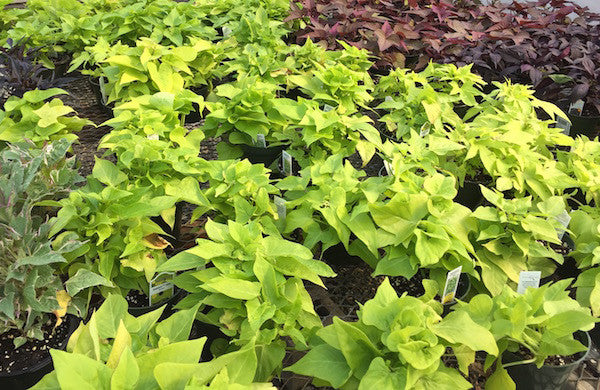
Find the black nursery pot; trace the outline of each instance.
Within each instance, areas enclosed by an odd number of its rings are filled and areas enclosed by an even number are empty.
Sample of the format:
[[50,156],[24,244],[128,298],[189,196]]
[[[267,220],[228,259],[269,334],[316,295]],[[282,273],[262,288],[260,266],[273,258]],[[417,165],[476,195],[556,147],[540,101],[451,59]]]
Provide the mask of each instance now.
[[128,306],[128,313],[136,317],[137,317],[155,310],[159,308],[164,305],[166,306],[158,321],[160,321],[168,317],[174,313],[174,308],[175,304],[185,296],[185,291],[180,289],[176,288],[176,292],[173,296],[166,300],[151,305],[135,307],[136,306]]
[[200,112],[196,109],[195,109],[189,113],[185,116],[184,123],[187,124],[192,124],[200,122],[202,120],[202,116]]
[[201,355],[201,361],[209,361],[213,359],[213,354],[211,348],[216,339],[223,339],[228,342],[231,338],[222,333],[219,327],[214,325],[205,323],[195,320],[193,323],[189,338],[190,340],[197,339],[202,337],[206,337],[207,339]]
[[322,256],[323,261],[328,264],[334,266],[358,265],[362,264],[366,264],[359,256],[355,256],[348,253],[348,252],[342,243],[339,243],[333,246],[332,246],[325,250]]
[[[53,364],[51,356],[49,354],[46,358],[34,364],[26,369],[9,373],[4,373],[0,372],[0,389],[23,390],[30,388],[42,379],[47,374],[53,370]],[[68,328],[65,339],[60,342],[60,349],[64,350],[71,335],[78,327],[80,319],[72,315],[67,315],[65,318]]]
[[[591,343],[590,337],[587,332],[579,331],[574,334],[574,338],[587,347],[586,351],[578,353],[578,359],[574,362],[560,366],[544,365],[538,369],[534,363],[512,366],[507,368],[508,373],[516,384],[516,390],[556,390],[564,388],[569,376],[574,369],[579,366],[586,357],[590,349]],[[521,360],[516,355],[509,353],[505,353],[504,358],[505,363]]]
[[480,188],[479,183],[472,181],[464,180],[463,186],[459,187],[457,194],[454,201],[472,210],[474,210],[483,202],[484,198]]
[[251,163],[256,164],[264,164],[266,168],[271,165],[281,154],[289,145],[285,145],[273,146],[265,148],[253,146],[243,144],[239,146],[241,146],[243,154],[243,158],[247,158]]
[[600,135],[600,116],[583,116],[575,114],[568,113],[567,115],[571,122],[571,127],[569,133],[570,136],[574,138],[580,135],[584,135],[591,139],[592,139]]
[[573,210],[577,210],[581,205],[589,205],[593,207],[596,205],[593,199],[589,203],[586,199],[584,191],[580,188],[570,188],[565,191],[570,192],[576,191],[572,196],[567,198],[567,203],[569,207]]

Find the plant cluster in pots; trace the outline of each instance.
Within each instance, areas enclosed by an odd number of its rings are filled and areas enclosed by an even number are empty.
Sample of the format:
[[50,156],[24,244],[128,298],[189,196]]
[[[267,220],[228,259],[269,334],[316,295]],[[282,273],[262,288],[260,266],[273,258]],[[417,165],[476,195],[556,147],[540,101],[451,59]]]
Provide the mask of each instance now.
[[63,388],[86,385],[92,388],[127,387],[131,388],[142,387],[180,388],[190,381],[198,386],[208,385],[212,387],[237,388],[249,383],[256,389],[274,389],[271,384],[254,382],[257,358],[254,346],[250,344],[240,350],[224,354],[213,360],[199,363],[207,337],[189,339],[198,305],[186,310],[181,310],[159,321],[164,308],[159,308],[140,317],[135,317],[127,313],[127,302],[120,295],[110,295],[85,325],[81,324],[69,340],[67,351],[53,350],[51,354],[55,369],[31,389]]
[[82,179],[74,168],[75,158],[64,158],[71,142],[60,140],[37,149],[31,144],[14,144],[0,151],[0,178],[3,184],[0,190],[0,257],[2,261],[0,268],[2,283],[0,290],[0,382],[5,388],[24,389],[33,385],[52,368],[49,352],[51,348],[61,349],[65,347],[69,336],[75,329],[78,319],[85,307],[85,303],[80,300],[73,301],[65,289],[77,283],[76,279],[63,280],[56,265],[67,261],[63,255],[80,247],[84,244],[71,234],[58,246],[52,245],[47,235],[52,226],[48,223],[48,209],[44,204],[50,203],[67,193]]
[[[494,82],[494,69],[477,75],[481,62],[464,67],[427,61],[441,53],[459,54],[495,42],[525,42],[552,25],[558,34],[584,36],[580,28],[590,15],[559,0],[525,6],[477,5],[473,2],[361,2],[356,4],[305,2],[305,9],[292,7],[291,23],[285,24],[289,4],[283,0],[216,1],[178,3],[167,0],[126,1],[118,8],[110,0],[41,2],[34,0],[26,10],[10,13],[0,32],[0,42],[36,26],[48,36],[33,35],[27,45],[46,43],[39,51],[50,58],[64,50],[72,68],[105,80],[106,95],[113,106],[92,172],[81,186],[36,203],[32,210],[44,212],[43,245],[58,253],[44,268],[64,290],[56,299],[70,302],[66,311],[85,313],[89,304],[96,310],[71,338],[66,351],[52,351],[56,368],[37,387],[67,388],[77,381],[94,387],[235,388],[271,388],[269,381],[287,371],[314,377],[315,384],[346,388],[470,388],[470,365],[479,357],[488,374],[486,388],[513,388],[519,380],[513,371],[551,363],[585,350],[577,331],[593,329],[598,309],[596,281],[597,212],[585,204],[595,202],[595,140],[570,138],[554,125],[569,118],[554,104],[538,99],[534,89],[512,81]],[[73,138],[72,112],[59,102],[45,102],[59,90],[38,91],[11,100],[1,115],[13,135],[8,144],[27,136],[40,145],[49,140]],[[320,318],[313,293],[337,275],[333,251],[352,256],[360,276],[370,275],[375,299],[361,302],[355,320]],[[326,27],[301,45],[289,44],[290,28],[328,24],[337,12],[346,13],[336,26]],[[536,271],[551,281],[538,288],[518,288],[523,271]],[[184,210],[193,224],[196,245],[184,247],[179,232]],[[453,306],[443,304],[461,278],[472,286]],[[267,152],[269,147],[279,148],[270,159],[237,159],[242,149]],[[401,49],[418,70],[372,68],[402,60]],[[358,45],[377,46],[381,58],[330,37],[342,34]],[[202,154],[205,137],[217,137],[218,159]],[[570,254],[575,281],[555,272]],[[584,196],[578,211],[572,211],[575,188]],[[59,169],[51,168],[51,183],[64,181]],[[409,280],[419,288],[405,292],[399,278]],[[592,52],[564,54],[576,59],[592,56]],[[106,32],[109,19],[122,28]],[[186,295],[174,306],[176,288]],[[582,19],[569,25],[571,10]],[[567,235],[575,245],[563,247]],[[274,172],[280,159],[282,176]],[[185,124],[192,114],[197,125]]]

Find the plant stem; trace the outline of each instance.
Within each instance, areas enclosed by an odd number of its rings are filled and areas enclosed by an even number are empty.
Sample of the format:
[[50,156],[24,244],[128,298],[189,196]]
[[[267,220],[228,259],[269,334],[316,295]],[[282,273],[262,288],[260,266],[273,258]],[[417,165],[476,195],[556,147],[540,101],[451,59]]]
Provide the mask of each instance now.
[[535,358],[534,358],[526,360],[513,362],[502,364],[503,368],[507,368],[513,366],[524,364],[532,363],[535,362]]

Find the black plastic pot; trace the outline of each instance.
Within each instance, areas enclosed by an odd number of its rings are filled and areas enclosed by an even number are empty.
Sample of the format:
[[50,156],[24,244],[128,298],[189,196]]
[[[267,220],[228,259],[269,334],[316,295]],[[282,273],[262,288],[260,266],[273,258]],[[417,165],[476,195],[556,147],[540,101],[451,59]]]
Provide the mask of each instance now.
[[251,163],[256,164],[264,164],[266,168],[269,166],[281,155],[282,151],[288,147],[288,145],[273,146],[265,148],[246,145],[242,144],[241,146],[243,154],[243,158],[247,158]]
[[189,339],[191,340],[196,339],[203,337],[207,337],[207,339],[201,354],[201,361],[209,361],[213,359],[213,354],[211,348],[216,339],[222,339],[228,342],[231,338],[222,333],[219,327],[214,325],[205,323],[195,320],[192,326]]
[[[53,365],[51,356],[49,354],[48,357],[26,369],[8,374],[4,373],[0,373],[0,389],[23,390],[30,388],[42,379],[47,374],[53,370]],[[68,325],[68,332],[66,337],[61,343],[61,349],[65,350],[69,338],[79,325],[80,319],[72,315],[68,315],[64,318]]]
[[174,313],[173,307],[174,307],[176,303],[184,297],[186,293],[185,290],[181,290],[176,288],[175,294],[167,300],[153,304],[154,305],[135,307],[128,307],[128,313],[136,317],[137,317],[155,310],[159,308],[164,305],[166,305],[165,309],[161,315],[159,321],[166,318]]
[[202,116],[200,112],[195,109],[189,113],[185,116],[184,123],[187,124],[192,124],[200,122],[202,120]]
[[576,191],[574,194],[567,198],[567,203],[569,207],[573,210],[577,210],[581,205],[589,205],[593,207],[596,205],[593,199],[588,204],[584,191],[580,188],[568,188],[565,192],[571,193]]
[[337,266],[352,265],[367,264],[358,256],[352,255],[348,253],[348,252],[342,243],[339,243],[333,246],[332,246],[325,250],[322,256],[322,260],[326,263],[330,265]]
[[569,133],[570,136],[574,138],[580,135],[584,135],[591,139],[592,139],[600,135],[600,116],[583,116],[575,114],[568,113],[567,115],[571,122],[571,127]]
[[[590,349],[591,345],[590,337],[587,332],[579,331],[574,334],[575,339],[579,341],[587,347],[587,351],[578,354],[578,358],[575,362],[561,366],[555,366],[545,365],[540,368],[531,363],[507,367],[507,371],[515,383],[517,390],[558,390],[564,388],[569,376],[574,369],[579,366],[586,357]],[[514,362],[520,360],[516,355],[509,353],[504,353],[503,360],[504,363]]]
[[462,187],[459,187],[457,194],[454,201],[462,205],[467,207],[472,210],[474,210],[483,202],[484,198],[480,188],[479,183],[472,181],[465,180]]

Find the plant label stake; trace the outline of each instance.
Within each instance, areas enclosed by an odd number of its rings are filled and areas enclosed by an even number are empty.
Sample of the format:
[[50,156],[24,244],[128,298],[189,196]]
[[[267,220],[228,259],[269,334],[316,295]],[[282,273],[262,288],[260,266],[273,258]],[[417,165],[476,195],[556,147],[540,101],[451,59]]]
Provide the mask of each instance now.
[[388,176],[390,176],[394,175],[394,170],[391,164],[386,160],[385,159],[383,163]]
[[426,123],[421,127],[420,132],[420,137],[424,137],[428,135],[430,131],[430,126]]
[[444,290],[441,301],[442,304],[445,304],[453,302],[455,298],[462,269],[462,266],[460,266],[448,272],[445,284]]
[[571,217],[565,209],[561,214],[558,215],[554,218],[565,228],[563,229],[559,228],[555,229],[557,230],[559,239],[562,240],[563,237],[570,222],[571,218]]
[[255,144],[256,147],[265,148],[267,147],[266,144],[265,134],[258,134],[256,139]]
[[231,35],[233,31],[232,30],[232,29],[226,26],[225,25],[222,29],[223,37],[227,37]]
[[148,137],[147,138],[151,140],[159,140],[159,135],[157,134],[150,134],[146,136]]
[[292,158],[290,154],[286,151],[284,151],[286,150],[282,151],[282,173],[286,176],[291,176],[292,174]]
[[386,96],[384,99],[384,101],[389,102],[389,101],[393,101],[393,98],[390,96]]
[[521,271],[519,277],[519,281],[517,289],[517,293],[524,294],[527,288],[531,287],[534,288],[538,288],[540,283],[541,275],[541,271]]
[[556,121],[556,125],[554,125],[558,128],[560,128],[564,131],[562,131],[565,135],[569,135],[571,126],[571,123],[567,120],[561,117],[558,117]]
[[106,86],[105,88],[106,83],[104,77],[102,76],[100,77],[99,78],[99,86],[101,94],[102,102],[105,107],[108,103],[108,97],[106,93]]
[[156,303],[161,302],[173,296],[174,294],[174,286],[173,282],[174,274],[173,272],[163,272],[158,274],[150,281],[149,286],[149,304],[150,306]]
[[325,103],[323,110],[324,112],[328,112],[333,110],[334,108],[333,106],[326,104]]
[[276,196],[275,195],[274,200],[274,201],[279,219],[285,222],[287,213],[286,202],[283,198]]
[[582,114],[585,103],[584,101],[580,99],[574,103],[572,103],[570,104],[568,112],[571,114],[580,115]]

